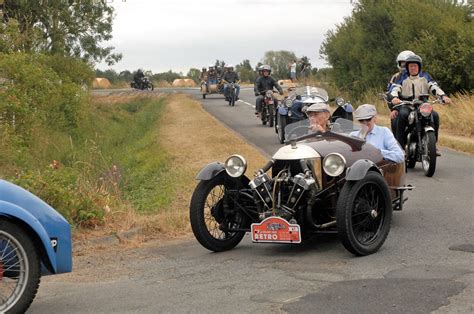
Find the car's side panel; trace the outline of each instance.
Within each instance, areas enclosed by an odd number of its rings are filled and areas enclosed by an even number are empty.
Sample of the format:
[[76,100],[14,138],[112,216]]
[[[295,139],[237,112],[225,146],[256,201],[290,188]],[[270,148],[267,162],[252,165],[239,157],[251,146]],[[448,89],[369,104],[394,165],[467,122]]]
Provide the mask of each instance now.
[[[71,229],[69,224],[66,219],[53,208],[36,196],[20,187],[4,180],[0,180],[0,212],[25,222],[34,230],[45,230],[37,233],[43,243],[52,267],[52,272],[57,273],[70,272],[72,268],[72,254]],[[52,242],[56,241],[57,245],[53,249]]]
[[54,250],[51,244],[51,241],[49,235],[39,221],[30,213],[24,209],[14,204],[3,202],[5,201],[0,201],[0,217],[3,216],[9,219],[13,218],[19,220],[31,229],[41,241],[41,245],[46,253],[48,260],[53,272],[56,273],[57,269],[56,262],[56,258]]

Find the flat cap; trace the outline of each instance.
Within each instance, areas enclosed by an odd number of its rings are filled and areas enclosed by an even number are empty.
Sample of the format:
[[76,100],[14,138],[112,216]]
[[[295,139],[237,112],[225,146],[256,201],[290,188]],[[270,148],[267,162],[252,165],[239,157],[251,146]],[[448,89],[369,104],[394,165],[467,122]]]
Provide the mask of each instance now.
[[313,112],[329,112],[329,107],[326,103],[322,102],[320,103],[315,103],[311,105],[307,108],[306,113]]
[[370,104],[364,104],[360,106],[354,111],[354,117],[358,120],[362,120],[369,119],[375,116],[377,113],[375,106]]

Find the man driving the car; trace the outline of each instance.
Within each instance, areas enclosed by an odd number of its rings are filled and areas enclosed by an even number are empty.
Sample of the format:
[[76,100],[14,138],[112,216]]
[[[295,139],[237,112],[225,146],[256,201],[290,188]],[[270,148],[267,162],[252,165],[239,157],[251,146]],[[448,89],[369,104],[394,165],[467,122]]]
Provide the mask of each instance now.
[[[329,110],[329,106],[325,103],[314,103],[306,109],[306,114],[308,117],[310,125],[309,127],[310,131],[315,132],[325,132],[329,130],[330,119],[331,115]],[[308,100],[305,100],[304,103],[308,103]]]

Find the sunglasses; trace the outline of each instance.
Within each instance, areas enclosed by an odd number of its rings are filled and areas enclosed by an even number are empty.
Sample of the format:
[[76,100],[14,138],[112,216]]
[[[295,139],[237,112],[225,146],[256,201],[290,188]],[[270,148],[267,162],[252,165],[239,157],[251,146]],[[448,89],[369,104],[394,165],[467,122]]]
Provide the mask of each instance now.
[[367,122],[371,121],[373,117],[366,119],[361,119],[357,121],[361,122]]

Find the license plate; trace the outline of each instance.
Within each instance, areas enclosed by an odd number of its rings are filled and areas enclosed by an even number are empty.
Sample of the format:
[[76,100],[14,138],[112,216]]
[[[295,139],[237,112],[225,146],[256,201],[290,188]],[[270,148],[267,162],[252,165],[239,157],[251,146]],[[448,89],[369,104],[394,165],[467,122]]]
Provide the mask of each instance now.
[[291,224],[287,221],[280,217],[273,216],[267,218],[260,223],[253,223],[251,226],[252,241],[258,243],[301,243],[301,235],[300,226],[297,224]]

